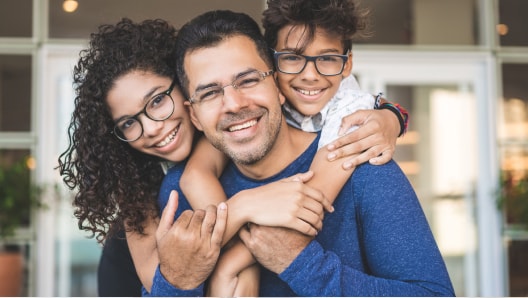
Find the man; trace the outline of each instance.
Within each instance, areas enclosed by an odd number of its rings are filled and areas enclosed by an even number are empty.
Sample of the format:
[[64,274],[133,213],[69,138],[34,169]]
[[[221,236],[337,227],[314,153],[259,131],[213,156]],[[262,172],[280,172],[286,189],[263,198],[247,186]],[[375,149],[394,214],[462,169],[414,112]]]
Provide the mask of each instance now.
[[[393,161],[383,166],[360,165],[334,202],[335,212],[325,215],[322,229],[316,237],[312,238],[288,229],[249,224],[239,232],[239,236],[263,268],[261,273],[260,296],[419,296],[454,295],[447,271],[415,194],[405,176]],[[249,16],[228,11],[216,11],[202,14],[181,28],[178,37],[180,58],[177,62],[178,75],[183,91],[190,102],[191,120],[213,145],[233,160],[220,178],[228,198],[242,190],[263,185],[307,170],[316,152],[319,135],[301,131],[287,126],[280,110],[285,99],[279,91],[272,75],[273,64],[266,44],[257,25]],[[157,271],[153,288],[164,289],[151,294],[155,295],[203,295],[203,285],[183,292],[172,284],[170,258],[163,256],[168,249],[163,243],[158,243],[160,259],[165,260],[167,270]],[[168,173],[160,192],[163,205],[170,190],[176,188],[181,169],[176,168]],[[179,212],[190,207],[180,195]]]

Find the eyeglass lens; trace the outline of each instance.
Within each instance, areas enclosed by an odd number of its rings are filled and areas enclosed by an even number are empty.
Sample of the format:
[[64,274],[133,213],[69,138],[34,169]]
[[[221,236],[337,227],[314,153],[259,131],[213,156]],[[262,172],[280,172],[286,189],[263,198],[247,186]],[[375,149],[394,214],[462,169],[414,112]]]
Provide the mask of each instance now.
[[299,73],[303,71],[308,61],[313,61],[318,72],[323,75],[338,75],[343,71],[344,65],[346,61],[342,55],[329,55],[311,56],[307,56],[299,55],[291,53],[280,53],[277,57],[277,65],[280,71],[286,73],[295,74]]
[[121,120],[115,125],[114,131],[119,138],[124,141],[134,141],[140,138],[143,133],[143,128],[142,124],[138,118],[140,114],[144,113],[149,119],[156,121],[164,121],[172,115],[174,108],[174,103],[168,92],[159,94],[150,99],[145,106],[142,112],[139,113],[132,117],[128,117]]
[[232,86],[236,90],[240,91],[254,87],[266,77],[272,73],[272,71],[266,73],[255,70],[242,75],[238,77],[231,83],[227,85],[223,86],[214,86],[200,90],[199,90],[191,97],[191,101],[197,103],[207,102],[211,102],[222,99],[220,98],[224,96],[224,89],[229,86]]

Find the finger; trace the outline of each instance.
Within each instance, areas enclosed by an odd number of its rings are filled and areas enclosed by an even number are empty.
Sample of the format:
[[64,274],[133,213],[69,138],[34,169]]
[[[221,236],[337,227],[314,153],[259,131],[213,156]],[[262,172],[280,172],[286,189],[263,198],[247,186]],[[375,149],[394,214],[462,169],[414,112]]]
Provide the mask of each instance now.
[[[189,229],[191,233],[194,233],[197,235],[201,234],[201,230],[203,221],[205,217],[205,210],[201,209],[196,209],[193,213],[188,226],[188,231]],[[196,233],[200,233],[198,234],[196,234]]]
[[[304,195],[308,196],[310,198],[314,201],[317,202],[318,207],[322,206],[325,210],[329,212],[333,212],[334,208],[331,202],[326,198],[322,192],[318,190],[311,187],[306,186],[303,191],[304,191]],[[311,208],[308,209],[315,211],[313,212],[317,212],[317,210],[317,209],[313,207],[314,206],[313,204]],[[322,213],[322,211],[319,211],[318,214]],[[307,204],[311,204],[309,200]]]
[[164,209],[162,213],[160,221],[157,229],[156,234],[162,235],[166,233],[170,229],[174,222],[174,218],[176,211],[178,207],[178,193],[173,190],[170,194],[167,204]]
[[251,240],[251,236],[250,231],[246,228],[241,228],[238,233],[239,237],[249,249],[249,244]]
[[392,159],[394,152],[394,150],[384,150],[381,155],[370,159],[369,162],[374,165],[380,165],[384,164],[388,162]]
[[368,150],[350,159],[348,159],[344,162],[343,163],[343,169],[348,170],[349,170],[378,156],[381,154],[381,147],[379,146],[373,146]]
[[205,210],[205,214],[203,222],[201,226],[201,237],[204,238],[209,238],[212,233],[215,224],[217,212],[217,207],[213,205],[208,205]]
[[309,181],[313,176],[314,175],[313,171],[308,171],[304,173],[299,173],[286,179],[286,180],[293,181],[297,181],[305,183]]
[[[327,155],[328,160],[331,161],[338,159],[342,157],[361,153],[376,143],[376,139],[371,135],[359,139],[351,135],[358,130],[339,138],[332,143],[328,145],[327,149],[331,152]],[[332,149],[330,150],[330,146]]]
[[223,239],[225,231],[227,224],[227,220],[228,214],[227,205],[225,202],[221,202],[223,203],[218,204],[217,208],[216,223],[215,223],[211,237],[211,245],[217,246],[221,246],[223,242]]
[[339,130],[338,135],[342,135],[346,133],[348,130],[354,126],[359,126],[364,124],[367,113],[365,110],[359,110],[349,115],[342,118],[342,121]]

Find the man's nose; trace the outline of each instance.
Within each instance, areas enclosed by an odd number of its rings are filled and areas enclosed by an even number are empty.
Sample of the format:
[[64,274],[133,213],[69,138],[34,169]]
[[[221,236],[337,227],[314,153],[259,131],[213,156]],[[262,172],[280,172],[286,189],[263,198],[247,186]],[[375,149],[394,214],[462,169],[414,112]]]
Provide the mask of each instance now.
[[232,86],[226,86],[224,89],[224,95],[222,99],[223,103],[223,109],[232,112],[240,111],[239,110],[248,106],[249,101],[246,95],[242,92],[236,88]]

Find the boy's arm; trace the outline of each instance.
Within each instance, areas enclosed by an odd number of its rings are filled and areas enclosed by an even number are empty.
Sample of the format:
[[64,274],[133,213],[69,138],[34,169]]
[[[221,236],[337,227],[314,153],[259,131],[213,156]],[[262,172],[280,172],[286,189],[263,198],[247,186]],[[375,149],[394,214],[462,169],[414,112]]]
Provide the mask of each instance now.
[[[360,110],[370,105],[371,96],[350,97],[334,103],[330,108],[321,133],[319,149],[311,165],[311,170],[315,173],[313,179],[308,184],[322,191],[332,203],[351,174],[355,166],[368,160],[379,163],[386,163],[391,159],[395,150],[397,136],[403,133],[406,122],[402,120],[402,114],[396,115],[398,105],[391,104],[381,99],[381,93],[375,100],[375,105],[379,110],[366,109]],[[368,115],[360,123],[350,122],[350,119],[357,119],[358,114]],[[321,146],[347,132],[349,133],[326,146]],[[330,153],[329,149],[335,149],[335,143],[346,145]],[[333,157],[332,162],[327,161],[328,156]],[[349,132],[351,128],[356,130]]]
[[221,152],[215,148],[203,137],[198,142],[193,151],[188,161],[180,180],[180,187],[185,196],[194,210],[203,209],[212,204],[216,205],[227,200],[223,189],[218,179],[220,176],[228,161],[227,157]]

